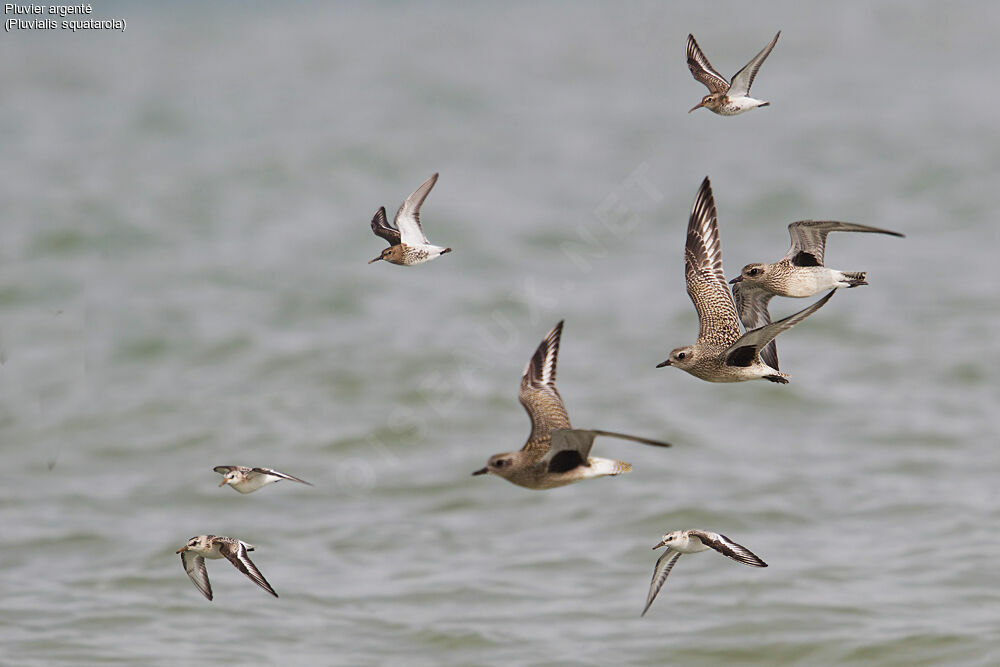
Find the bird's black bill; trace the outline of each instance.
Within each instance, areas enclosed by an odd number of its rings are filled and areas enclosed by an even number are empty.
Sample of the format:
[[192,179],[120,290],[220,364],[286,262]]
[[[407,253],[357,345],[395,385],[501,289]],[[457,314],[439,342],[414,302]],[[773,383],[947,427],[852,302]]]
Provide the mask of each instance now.
[[742,275],[741,275],[729,281],[729,284],[735,284],[739,282],[742,282],[743,278]]
[[475,476],[480,475],[487,474],[489,468],[485,467],[481,469],[473,472],[472,475]]
[[382,259],[382,257],[380,256],[368,261],[369,264],[373,263]]
[[664,361],[659,364],[657,364],[656,368],[660,368],[672,365],[669,359],[665,361]]

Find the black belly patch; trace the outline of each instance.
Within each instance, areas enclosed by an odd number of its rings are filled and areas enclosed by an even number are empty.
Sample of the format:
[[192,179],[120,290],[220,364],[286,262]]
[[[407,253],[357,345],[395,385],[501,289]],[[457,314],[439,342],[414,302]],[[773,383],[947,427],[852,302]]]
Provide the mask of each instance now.
[[752,365],[756,356],[754,346],[743,346],[731,352],[727,357],[725,363],[730,366],[747,367]]
[[791,263],[796,266],[802,267],[817,266],[822,266],[815,256],[805,251],[800,251],[792,258]]
[[567,472],[581,466],[587,465],[580,453],[574,450],[563,450],[552,457],[549,463],[548,472],[553,473],[560,473]]

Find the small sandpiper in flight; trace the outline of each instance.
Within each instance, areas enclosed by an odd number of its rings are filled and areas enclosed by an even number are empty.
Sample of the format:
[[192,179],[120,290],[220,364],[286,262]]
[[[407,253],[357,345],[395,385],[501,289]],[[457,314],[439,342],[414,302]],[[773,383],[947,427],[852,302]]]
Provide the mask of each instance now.
[[[837,231],[875,233],[904,237],[901,233],[860,224],[834,221],[804,220],[788,224],[791,247],[782,259],[774,263],[751,263],[743,267],[740,275],[730,281],[741,321],[748,330],[770,324],[769,301],[774,295],[798,298],[810,297],[826,289],[851,288],[867,284],[867,272],[843,272],[824,266],[824,257],[827,234]],[[761,352],[762,361],[777,369],[776,342],[770,341]]]
[[532,427],[528,440],[520,451],[497,454],[490,458],[486,467],[472,473],[473,475],[494,474],[522,487],[534,489],[549,489],[596,477],[615,475],[631,471],[631,465],[621,461],[589,456],[596,435],[605,435],[661,447],[672,446],[667,443],[610,431],[573,429],[562,400],[556,388],[556,366],[563,321],[560,321],[545,337],[526,366],[521,381],[519,399],[531,419]]
[[699,189],[689,219],[685,251],[685,271],[687,292],[697,311],[700,325],[698,339],[694,345],[677,348],[657,367],[674,366],[704,380],[714,382],[738,382],[763,378],[778,383],[788,383],[787,375],[761,360],[760,350],[775,338],[823,306],[833,295],[833,291],[807,308],[777,322],[740,334],[740,323],[734,301],[724,277],[716,210],[709,180],[706,176]]
[[399,265],[410,266],[426,262],[451,251],[451,249],[430,244],[422,229],[419,216],[421,206],[438,179],[439,174],[435,173],[409,196],[400,207],[395,218],[395,227],[387,221],[385,208],[381,206],[371,221],[372,231],[390,244],[379,256],[369,261],[369,264],[381,260]]
[[209,600],[214,599],[205,564],[205,558],[214,559],[226,558],[241,572],[274,597],[279,597],[248,556],[246,552],[255,550],[253,546],[235,538],[211,535],[201,535],[189,539],[188,543],[175,552],[180,555],[184,569],[198,590]]
[[746,548],[734,542],[722,534],[693,529],[673,531],[664,535],[659,543],[652,548],[655,549],[666,546],[667,548],[656,563],[645,607],[641,615],[645,615],[665,582],[667,577],[681,555],[695,553],[712,549],[738,562],[757,567],[768,567],[765,562]]
[[228,485],[243,494],[251,493],[268,484],[284,480],[292,481],[312,486],[312,484],[296,477],[272,469],[258,467],[252,468],[241,466],[215,466],[214,471],[224,476],[218,487]]
[[754,108],[768,106],[769,102],[749,97],[749,90],[759,69],[774,47],[780,35],[780,30],[768,45],[763,48],[759,53],[728,81],[713,68],[699,47],[693,35],[689,34],[687,42],[687,64],[694,78],[709,88],[710,94],[705,96],[699,104],[688,111],[690,112],[703,107],[723,116],[734,116]]

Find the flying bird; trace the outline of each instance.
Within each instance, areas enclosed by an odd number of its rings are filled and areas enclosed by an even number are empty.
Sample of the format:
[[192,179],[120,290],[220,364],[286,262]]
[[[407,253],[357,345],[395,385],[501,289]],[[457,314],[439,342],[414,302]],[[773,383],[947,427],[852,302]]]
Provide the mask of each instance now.
[[526,443],[521,450],[491,456],[486,466],[472,475],[492,474],[524,487],[534,489],[549,489],[596,477],[616,475],[631,471],[631,465],[621,461],[589,456],[594,440],[597,435],[610,436],[661,447],[670,447],[668,443],[610,431],[573,429],[561,397],[556,388],[556,367],[560,339],[564,322],[560,321],[543,339],[524,369],[520,386],[519,399],[531,419],[532,428]]
[[772,51],[780,35],[780,30],[766,47],[762,49],[758,54],[728,81],[714,69],[698,45],[693,35],[689,34],[687,42],[687,64],[694,78],[706,86],[710,92],[688,113],[703,107],[723,116],[734,116],[754,108],[767,106],[771,103],[749,97],[749,91],[756,75],[764,61]]
[[225,558],[256,584],[275,597],[278,595],[250,559],[246,552],[255,550],[253,546],[235,538],[211,535],[202,535],[190,538],[186,545],[176,551],[181,557],[183,566],[190,579],[202,594],[209,600],[214,599],[204,560]]
[[[843,272],[824,266],[824,257],[827,234],[837,231],[875,233],[904,237],[902,233],[855,223],[820,220],[802,220],[788,225],[792,245],[782,260],[774,263],[751,263],[743,267],[740,275],[730,281],[741,321],[748,330],[772,323],[767,305],[774,295],[798,298],[810,297],[826,289],[849,288],[866,285],[867,272]],[[761,350],[761,358],[767,364],[777,369],[776,343],[772,341]]]
[[787,375],[761,359],[761,350],[780,334],[804,319],[824,305],[833,296],[833,291],[807,308],[777,322],[748,331],[741,336],[737,309],[724,276],[716,210],[710,182],[707,176],[700,186],[689,218],[685,251],[686,288],[699,316],[699,335],[695,344],[677,348],[657,367],[674,366],[704,380],[714,382],[738,382],[763,378],[778,383],[788,383]]
[[269,468],[237,466],[215,466],[214,471],[224,476],[218,487],[228,485],[241,493],[246,494],[255,491],[268,484],[284,480],[292,481],[312,486],[309,482],[298,478]]
[[421,206],[438,179],[439,174],[435,173],[409,196],[400,207],[395,218],[395,226],[388,222],[385,207],[380,207],[373,218],[371,224],[372,231],[389,243],[389,247],[383,250],[379,256],[369,261],[369,264],[381,260],[399,265],[410,266],[426,262],[451,251],[451,249],[430,244],[422,228],[419,215]]
[[734,560],[747,565],[764,568],[767,564],[745,547],[734,542],[724,535],[701,530],[692,529],[673,531],[665,534],[662,539],[653,549],[667,547],[656,563],[645,607],[641,615],[645,615],[665,582],[667,577],[681,555],[695,553],[712,549]]

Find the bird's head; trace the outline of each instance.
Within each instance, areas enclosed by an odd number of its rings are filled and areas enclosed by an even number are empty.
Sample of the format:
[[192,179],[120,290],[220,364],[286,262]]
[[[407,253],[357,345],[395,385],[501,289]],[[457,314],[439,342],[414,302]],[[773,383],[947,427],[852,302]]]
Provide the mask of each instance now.
[[224,474],[223,478],[219,485],[219,488],[228,484],[231,485],[236,484],[240,482],[242,478],[242,473],[238,470],[234,469]]
[[497,454],[490,457],[486,466],[472,473],[473,475],[492,474],[507,478],[514,467],[514,463],[515,453],[509,453]]
[[209,535],[202,535],[190,538],[186,544],[175,552],[175,553],[179,554],[188,550],[201,551],[207,550],[210,539],[215,536]]
[[722,93],[714,93],[704,96],[701,101],[689,110],[690,113],[699,108],[703,107],[714,110],[720,106],[723,95]]
[[681,536],[682,531],[673,531],[664,535],[659,543],[652,548],[657,549],[665,546],[669,547],[673,542]]
[[757,284],[761,283],[766,279],[768,272],[768,265],[761,263],[751,263],[743,267],[739,276],[731,280],[730,284],[742,283],[753,284]]
[[696,358],[696,351],[694,346],[684,346],[672,350],[667,360],[657,365],[657,368],[669,366],[673,366],[686,370],[694,365]]
[[403,255],[403,245],[396,245],[385,248],[379,256],[367,262],[370,264],[380,260],[384,260],[393,263],[400,263]]

